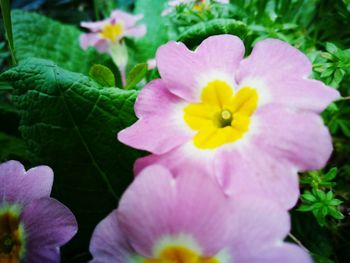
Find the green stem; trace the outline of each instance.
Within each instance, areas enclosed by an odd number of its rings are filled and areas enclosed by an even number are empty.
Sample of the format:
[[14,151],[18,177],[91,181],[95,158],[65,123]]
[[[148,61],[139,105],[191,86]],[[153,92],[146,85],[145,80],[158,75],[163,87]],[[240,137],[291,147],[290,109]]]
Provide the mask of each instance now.
[[5,31],[6,31],[6,35],[9,46],[10,51],[13,65],[17,64],[16,63],[16,59],[14,53],[14,48],[12,30],[11,16],[10,5],[9,0],[0,0],[1,9]]
[[96,20],[100,20],[99,4],[99,1],[98,0],[94,0],[94,8],[95,16]]
[[289,233],[288,236],[297,244],[303,249],[307,252],[309,253],[310,252],[301,242],[301,241],[296,238],[293,234]]
[[347,97],[342,97],[337,100],[338,101],[350,100],[350,96],[345,96]]

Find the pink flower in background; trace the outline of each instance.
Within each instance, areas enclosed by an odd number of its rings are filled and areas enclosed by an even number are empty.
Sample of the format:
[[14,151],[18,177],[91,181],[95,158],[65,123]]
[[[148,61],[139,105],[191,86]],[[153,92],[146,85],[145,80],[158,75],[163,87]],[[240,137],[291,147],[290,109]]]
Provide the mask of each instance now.
[[83,49],[85,49],[90,46],[94,47],[100,52],[108,53],[111,45],[117,44],[122,38],[127,37],[143,37],[146,33],[146,29],[145,25],[137,25],[138,21],[143,18],[143,15],[134,15],[118,10],[112,12],[110,17],[104,20],[96,22],[82,22],[81,26],[90,30],[90,33],[82,34],[80,38],[80,44]]
[[60,252],[59,248],[66,243],[74,236],[77,231],[77,223],[74,216],[68,208],[56,200],[50,197],[53,180],[53,172],[48,166],[39,166],[26,171],[21,163],[14,161],[9,161],[0,165],[0,262],[17,262],[40,263],[46,262],[51,263],[60,262]]
[[299,195],[298,171],[320,169],[325,165],[332,151],[332,146],[330,134],[319,115],[331,102],[339,97],[338,92],[319,81],[309,79],[312,69],[311,63],[305,55],[287,43],[274,39],[268,39],[257,43],[249,57],[243,59],[244,45],[240,39],[231,35],[220,35],[207,38],[195,51],[189,51],[183,43],[171,42],[159,48],[156,55],[157,65],[161,78],[150,82],[140,93],[135,105],[135,112],[139,119],[135,124],[119,133],[118,140],[134,148],[150,151],[152,155],[137,160],[135,167],[136,174],[149,164],[160,164],[166,166],[176,175],[196,166],[216,178],[227,194],[238,193],[260,193],[277,201],[286,208],[294,207]]
[[290,219],[287,212],[271,201],[251,196],[237,196],[230,198],[226,197],[217,183],[209,177],[192,171],[181,176],[175,178],[164,168],[160,166],[153,166],[144,170],[135,180],[125,192],[120,202],[118,209],[112,212],[98,224],[93,234],[90,245],[90,251],[93,256],[92,263],[108,263],[112,262],[127,263],[150,263],[168,262],[179,263],[188,262],[207,263],[250,263],[254,262],[265,263],[312,263],[310,256],[302,249],[295,245],[282,242],[290,230]]
[[[168,8],[167,8],[163,11],[161,15],[164,16],[165,16],[171,13],[174,9],[176,7],[182,4],[191,4],[189,3],[204,4],[202,3],[206,4],[208,1],[204,0],[169,0],[167,4],[168,6]],[[215,0],[213,1],[222,4],[228,4],[229,2],[229,0]]]
[[82,22],[81,26],[90,30],[90,33],[82,34],[80,37],[80,44],[83,49],[86,49],[90,46],[94,46],[100,53],[108,53],[111,57],[113,61],[117,66],[121,75],[123,85],[126,86],[126,75],[125,71],[128,61],[128,54],[126,46],[121,40],[125,37],[143,37],[146,33],[146,28],[144,24],[137,25],[138,21],[143,18],[143,14],[134,15],[118,10],[112,12],[111,17],[104,20],[96,22]]

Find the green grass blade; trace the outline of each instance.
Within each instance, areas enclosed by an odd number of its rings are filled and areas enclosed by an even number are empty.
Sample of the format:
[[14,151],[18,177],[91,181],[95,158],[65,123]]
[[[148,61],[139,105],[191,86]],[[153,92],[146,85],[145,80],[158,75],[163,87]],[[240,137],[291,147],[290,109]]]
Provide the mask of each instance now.
[[7,38],[9,45],[10,50],[13,64],[15,65],[16,64],[16,60],[14,54],[14,47],[13,42],[12,27],[11,18],[10,5],[9,0],[0,0],[1,10],[5,29]]

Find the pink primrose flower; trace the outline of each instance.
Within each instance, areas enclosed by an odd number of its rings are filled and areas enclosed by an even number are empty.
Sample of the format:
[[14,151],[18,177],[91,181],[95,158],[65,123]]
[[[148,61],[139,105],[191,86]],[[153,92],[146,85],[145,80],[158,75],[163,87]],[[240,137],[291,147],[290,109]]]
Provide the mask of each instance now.
[[[199,3],[199,4],[202,3],[206,4],[209,1],[205,0],[169,0],[167,4],[168,6],[168,8],[167,8],[163,11],[161,15],[164,16],[168,15],[169,14],[178,6],[182,4]],[[222,4],[229,4],[229,0],[215,0],[213,1]]]
[[326,86],[320,81],[309,79],[313,67],[305,55],[287,43],[276,39],[266,39],[256,44],[250,56],[244,59],[244,45],[238,37],[230,35],[219,35],[207,38],[193,51],[188,50],[183,43],[170,42],[160,47],[156,55],[157,65],[161,78],[151,82],[140,92],[135,105],[135,111],[139,120],[130,127],[117,134],[120,141],[132,147],[148,151],[153,154],[137,160],[134,168],[137,173],[150,164],[160,164],[167,167],[176,175],[196,166],[216,178],[227,194],[238,193],[258,193],[277,201],[285,208],[294,207],[299,195],[298,172],[323,168],[332,153],[331,137],[319,114],[333,101],[339,97],[338,91]]
[[81,26],[90,30],[90,33],[82,34],[80,38],[80,44],[83,49],[87,49],[90,45],[94,47],[101,53],[106,53],[110,52],[111,45],[117,44],[122,38],[127,37],[141,37],[145,35],[146,31],[145,25],[138,25],[136,24],[139,20],[143,18],[142,14],[137,15],[133,15],[120,10],[116,10],[112,12],[110,17],[104,20],[96,22],[82,22]]
[[299,246],[282,242],[290,230],[290,219],[288,213],[275,203],[269,200],[248,196],[238,196],[227,198],[216,181],[209,177],[193,171],[178,177],[174,177],[164,168],[160,166],[153,166],[144,170],[141,176],[137,177],[124,194],[121,199],[118,209],[113,211],[103,220],[96,227],[90,243],[90,251],[93,256],[91,263],[108,263],[112,262],[127,263],[155,263],[166,262],[179,263],[188,262],[207,263],[300,263],[312,263],[311,257]]
[[60,252],[59,247],[65,244],[74,236],[77,231],[77,223],[74,216],[68,208],[56,200],[50,197],[51,190],[53,182],[53,173],[50,167],[44,166],[35,167],[26,171],[21,163],[14,161],[9,161],[4,163],[0,164],[0,262],[19,262],[38,263],[49,262],[51,263],[60,262]]

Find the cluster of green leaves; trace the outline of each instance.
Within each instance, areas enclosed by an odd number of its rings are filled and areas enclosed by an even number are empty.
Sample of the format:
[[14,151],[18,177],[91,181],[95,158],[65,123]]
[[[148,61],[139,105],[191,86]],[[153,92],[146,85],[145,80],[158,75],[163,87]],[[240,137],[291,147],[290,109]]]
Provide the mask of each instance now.
[[340,84],[346,75],[350,76],[350,49],[341,49],[336,45],[328,41],[325,46],[326,52],[319,52],[313,62],[314,70],[315,74],[317,78],[322,80],[328,85],[338,88]]
[[320,171],[313,171],[309,173],[305,176],[301,178],[301,184],[309,185],[313,186],[311,190],[305,190],[301,196],[302,203],[297,210],[304,212],[311,211],[316,218],[320,226],[336,227],[338,221],[334,221],[331,219],[341,220],[345,217],[339,210],[339,205],[344,202],[335,198],[332,189],[336,184],[334,180],[337,174],[337,168],[332,168],[325,174]]

